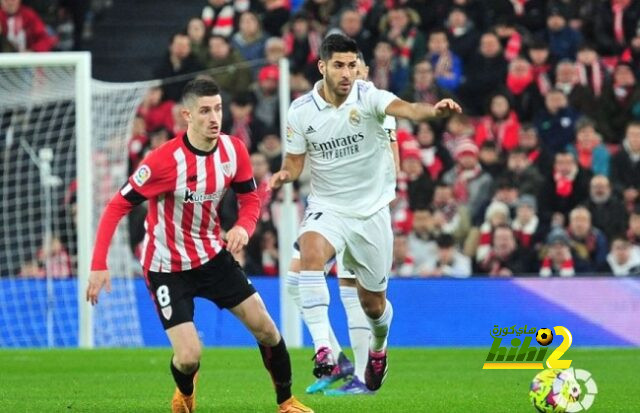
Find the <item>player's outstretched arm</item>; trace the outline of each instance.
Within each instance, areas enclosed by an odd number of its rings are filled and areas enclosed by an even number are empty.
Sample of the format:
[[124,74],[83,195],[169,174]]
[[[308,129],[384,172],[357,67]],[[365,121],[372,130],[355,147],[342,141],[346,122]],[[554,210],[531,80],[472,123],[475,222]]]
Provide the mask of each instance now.
[[271,188],[276,189],[282,186],[283,184],[297,180],[303,169],[305,161],[305,154],[296,154],[286,153],[283,162],[283,164],[280,171],[276,172],[271,178],[269,183]]
[[462,113],[462,110],[458,103],[451,99],[444,99],[438,102],[434,105],[420,102],[412,103],[399,99],[394,99],[386,108],[385,113],[388,115],[409,119],[416,122],[424,121],[438,118],[447,117],[455,113]]

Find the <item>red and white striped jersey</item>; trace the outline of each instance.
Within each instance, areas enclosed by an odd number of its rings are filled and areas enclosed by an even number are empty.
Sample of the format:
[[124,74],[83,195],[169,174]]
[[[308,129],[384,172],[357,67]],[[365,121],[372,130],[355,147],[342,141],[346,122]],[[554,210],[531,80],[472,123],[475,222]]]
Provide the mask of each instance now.
[[106,269],[106,251],[115,227],[111,228],[111,221],[118,220],[136,205],[148,199],[149,205],[145,226],[146,230],[141,261],[145,270],[157,272],[177,272],[199,267],[215,256],[225,246],[221,239],[217,207],[228,188],[232,187],[237,194],[240,206],[238,224],[246,229],[250,236],[254,231],[260,207],[248,152],[243,143],[237,138],[221,134],[216,147],[211,152],[203,152],[192,146],[185,135],[179,136],[150,153],[107,207],[99,227],[92,266],[93,270]]

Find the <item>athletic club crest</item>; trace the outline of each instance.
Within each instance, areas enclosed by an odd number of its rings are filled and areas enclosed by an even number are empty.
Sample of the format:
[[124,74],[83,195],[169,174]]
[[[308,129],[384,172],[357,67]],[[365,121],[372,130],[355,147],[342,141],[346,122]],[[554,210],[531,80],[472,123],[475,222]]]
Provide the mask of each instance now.
[[166,320],[170,320],[170,319],[172,315],[172,308],[169,304],[169,306],[163,307],[161,310],[162,314]]
[[221,165],[223,173],[226,177],[230,177],[232,173],[232,167],[231,162],[225,162],[221,164]]
[[356,109],[352,109],[349,114],[349,121],[353,126],[357,126],[359,125],[361,121],[361,117],[359,113]]

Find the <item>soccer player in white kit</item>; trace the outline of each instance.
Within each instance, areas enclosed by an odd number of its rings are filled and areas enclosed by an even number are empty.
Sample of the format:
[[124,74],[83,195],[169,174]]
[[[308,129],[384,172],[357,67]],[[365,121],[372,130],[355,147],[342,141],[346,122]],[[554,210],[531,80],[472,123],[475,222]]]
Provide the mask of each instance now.
[[391,269],[393,236],[388,204],[395,198],[395,179],[393,155],[389,149],[389,142],[378,133],[380,122],[387,115],[419,121],[448,115],[462,110],[453,100],[445,99],[433,105],[403,101],[390,92],[377,89],[372,83],[355,80],[358,50],[355,41],[341,34],[332,34],[324,39],[320,47],[319,70],[324,79],[314,85],[313,90],[292,102],[288,113],[287,150],[281,170],[273,175],[270,182],[272,189],[297,179],[308,155],[311,172],[311,192],[298,239],[301,261],[299,289],[304,318],[314,339],[316,371],[331,372],[337,362],[330,348],[328,314],[329,294],[324,274],[324,265],[339,252],[343,252],[343,270],[355,273],[359,298],[371,330],[368,359],[365,372],[365,385],[373,392],[381,387],[387,373],[387,338],[393,310],[386,298],[388,275]]
[[[319,371],[317,380],[306,388],[306,392],[311,394],[324,391],[325,395],[335,396],[350,395],[373,394],[364,384],[364,376],[368,353],[370,334],[370,328],[357,296],[357,292],[355,274],[344,270],[342,264],[342,252],[335,257],[341,302],[346,312],[349,339],[354,356],[354,364],[349,360],[343,352],[331,325],[328,326],[329,330],[332,354],[337,357],[336,365],[330,374],[323,374]],[[299,287],[300,254],[297,246],[294,246],[293,254],[286,281],[287,289],[298,309],[302,312]],[[393,153],[396,175],[399,168],[398,146],[395,138],[396,122],[393,116],[385,116],[378,133],[389,141],[389,149]],[[356,79],[368,80],[369,67],[365,63],[363,55],[359,51],[357,64]],[[340,379],[346,379],[345,383],[335,389],[326,390],[329,386]],[[333,258],[327,265],[327,269],[333,265]]]

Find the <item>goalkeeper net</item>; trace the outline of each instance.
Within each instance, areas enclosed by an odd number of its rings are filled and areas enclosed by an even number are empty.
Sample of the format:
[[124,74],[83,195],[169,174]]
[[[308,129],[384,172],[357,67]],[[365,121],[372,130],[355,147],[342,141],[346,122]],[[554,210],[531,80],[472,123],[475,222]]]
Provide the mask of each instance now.
[[[78,76],[76,64],[56,63],[52,54],[53,61],[45,64],[21,63],[17,58],[11,63],[0,58],[0,145],[1,149],[0,272],[0,347],[27,346],[78,346],[79,317],[78,274],[78,218],[82,204],[77,182],[77,153],[78,139],[91,139],[91,202],[92,242],[99,215],[110,198],[127,179],[127,146],[136,110],[151,82],[110,84],[88,79],[91,89],[91,136],[78,136],[76,125],[82,112],[77,105]],[[126,220],[122,221],[111,247],[109,265],[112,277],[112,293],[102,295],[100,304],[93,312],[93,341],[96,346],[142,345],[133,277],[136,263],[129,247]]]

